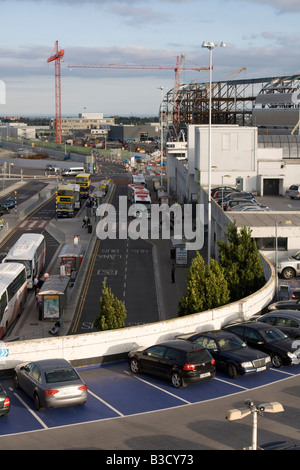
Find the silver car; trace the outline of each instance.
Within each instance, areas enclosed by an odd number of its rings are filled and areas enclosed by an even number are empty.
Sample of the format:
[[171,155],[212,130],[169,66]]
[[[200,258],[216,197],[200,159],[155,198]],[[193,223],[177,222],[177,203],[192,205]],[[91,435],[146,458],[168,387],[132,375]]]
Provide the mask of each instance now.
[[34,399],[35,409],[38,410],[44,407],[58,407],[75,405],[80,404],[84,404],[87,400],[87,387],[76,371],[66,359],[50,359],[26,363],[22,363],[16,366],[14,372],[14,386],[21,389]]
[[296,276],[300,275],[300,251],[298,251],[298,252],[291,256],[290,256],[286,259],[282,259],[278,261],[277,268],[278,274],[282,276],[285,279],[291,279]]

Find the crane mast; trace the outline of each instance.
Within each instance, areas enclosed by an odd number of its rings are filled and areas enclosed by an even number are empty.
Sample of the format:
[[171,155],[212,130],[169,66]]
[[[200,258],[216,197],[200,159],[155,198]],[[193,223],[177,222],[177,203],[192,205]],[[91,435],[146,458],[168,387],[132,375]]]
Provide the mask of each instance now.
[[61,112],[61,80],[60,63],[64,58],[64,50],[59,50],[58,45],[58,41],[56,41],[55,48],[55,54],[48,58],[47,61],[49,63],[55,61],[55,104],[56,126],[56,143],[61,144],[62,142],[62,135]]

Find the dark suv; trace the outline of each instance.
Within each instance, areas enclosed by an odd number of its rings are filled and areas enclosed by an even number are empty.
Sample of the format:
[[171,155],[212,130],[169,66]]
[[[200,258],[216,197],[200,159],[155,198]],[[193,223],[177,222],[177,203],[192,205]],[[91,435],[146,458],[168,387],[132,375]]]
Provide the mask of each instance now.
[[183,386],[190,382],[196,382],[209,380],[215,377],[216,370],[215,365],[215,361],[208,350],[182,340],[173,340],[157,344],[147,348],[133,351],[128,354],[129,365],[132,372],[136,374],[142,372],[157,376],[171,380],[172,385],[176,388]]

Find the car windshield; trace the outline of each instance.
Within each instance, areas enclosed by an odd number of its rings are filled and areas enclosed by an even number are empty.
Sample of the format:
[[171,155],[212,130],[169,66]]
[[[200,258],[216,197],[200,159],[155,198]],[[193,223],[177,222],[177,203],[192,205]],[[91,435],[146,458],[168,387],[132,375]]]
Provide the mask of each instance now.
[[78,374],[76,372],[73,368],[66,368],[64,369],[59,369],[49,370],[45,372],[45,378],[47,383],[68,382],[66,381],[78,380],[79,378]]
[[227,337],[219,340],[219,347],[222,352],[228,351],[241,348],[244,347],[246,347],[246,345],[243,341],[236,337]]
[[269,328],[271,329],[261,330],[260,332],[265,342],[269,343],[283,339],[288,337],[280,330],[276,329]]
[[300,251],[299,251],[294,255],[291,257],[296,260],[300,260]]

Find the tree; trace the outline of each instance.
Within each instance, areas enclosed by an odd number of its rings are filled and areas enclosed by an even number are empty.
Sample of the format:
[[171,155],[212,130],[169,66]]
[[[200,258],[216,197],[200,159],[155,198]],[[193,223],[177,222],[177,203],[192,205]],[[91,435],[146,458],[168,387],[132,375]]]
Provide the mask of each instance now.
[[122,301],[118,300],[111,291],[111,289],[104,284],[102,291],[102,296],[100,299],[100,314],[96,318],[94,322],[94,326],[102,331],[112,329],[123,328],[125,325],[126,313],[126,309]]
[[233,302],[249,295],[260,289],[265,283],[265,279],[263,267],[255,240],[251,236],[251,229],[244,227],[239,232],[235,223],[226,227],[227,241],[222,241],[218,242],[219,250],[219,261],[220,265],[224,270],[230,292],[230,301]]
[[208,310],[228,303],[229,299],[229,292],[226,280],[224,276],[223,270],[214,259],[211,259],[210,265],[207,266],[199,252],[197,252],[196,256],[193,260],[190,267],[187,279],[187,294],[180,299],[178,305],[178,315],[182,316]]

